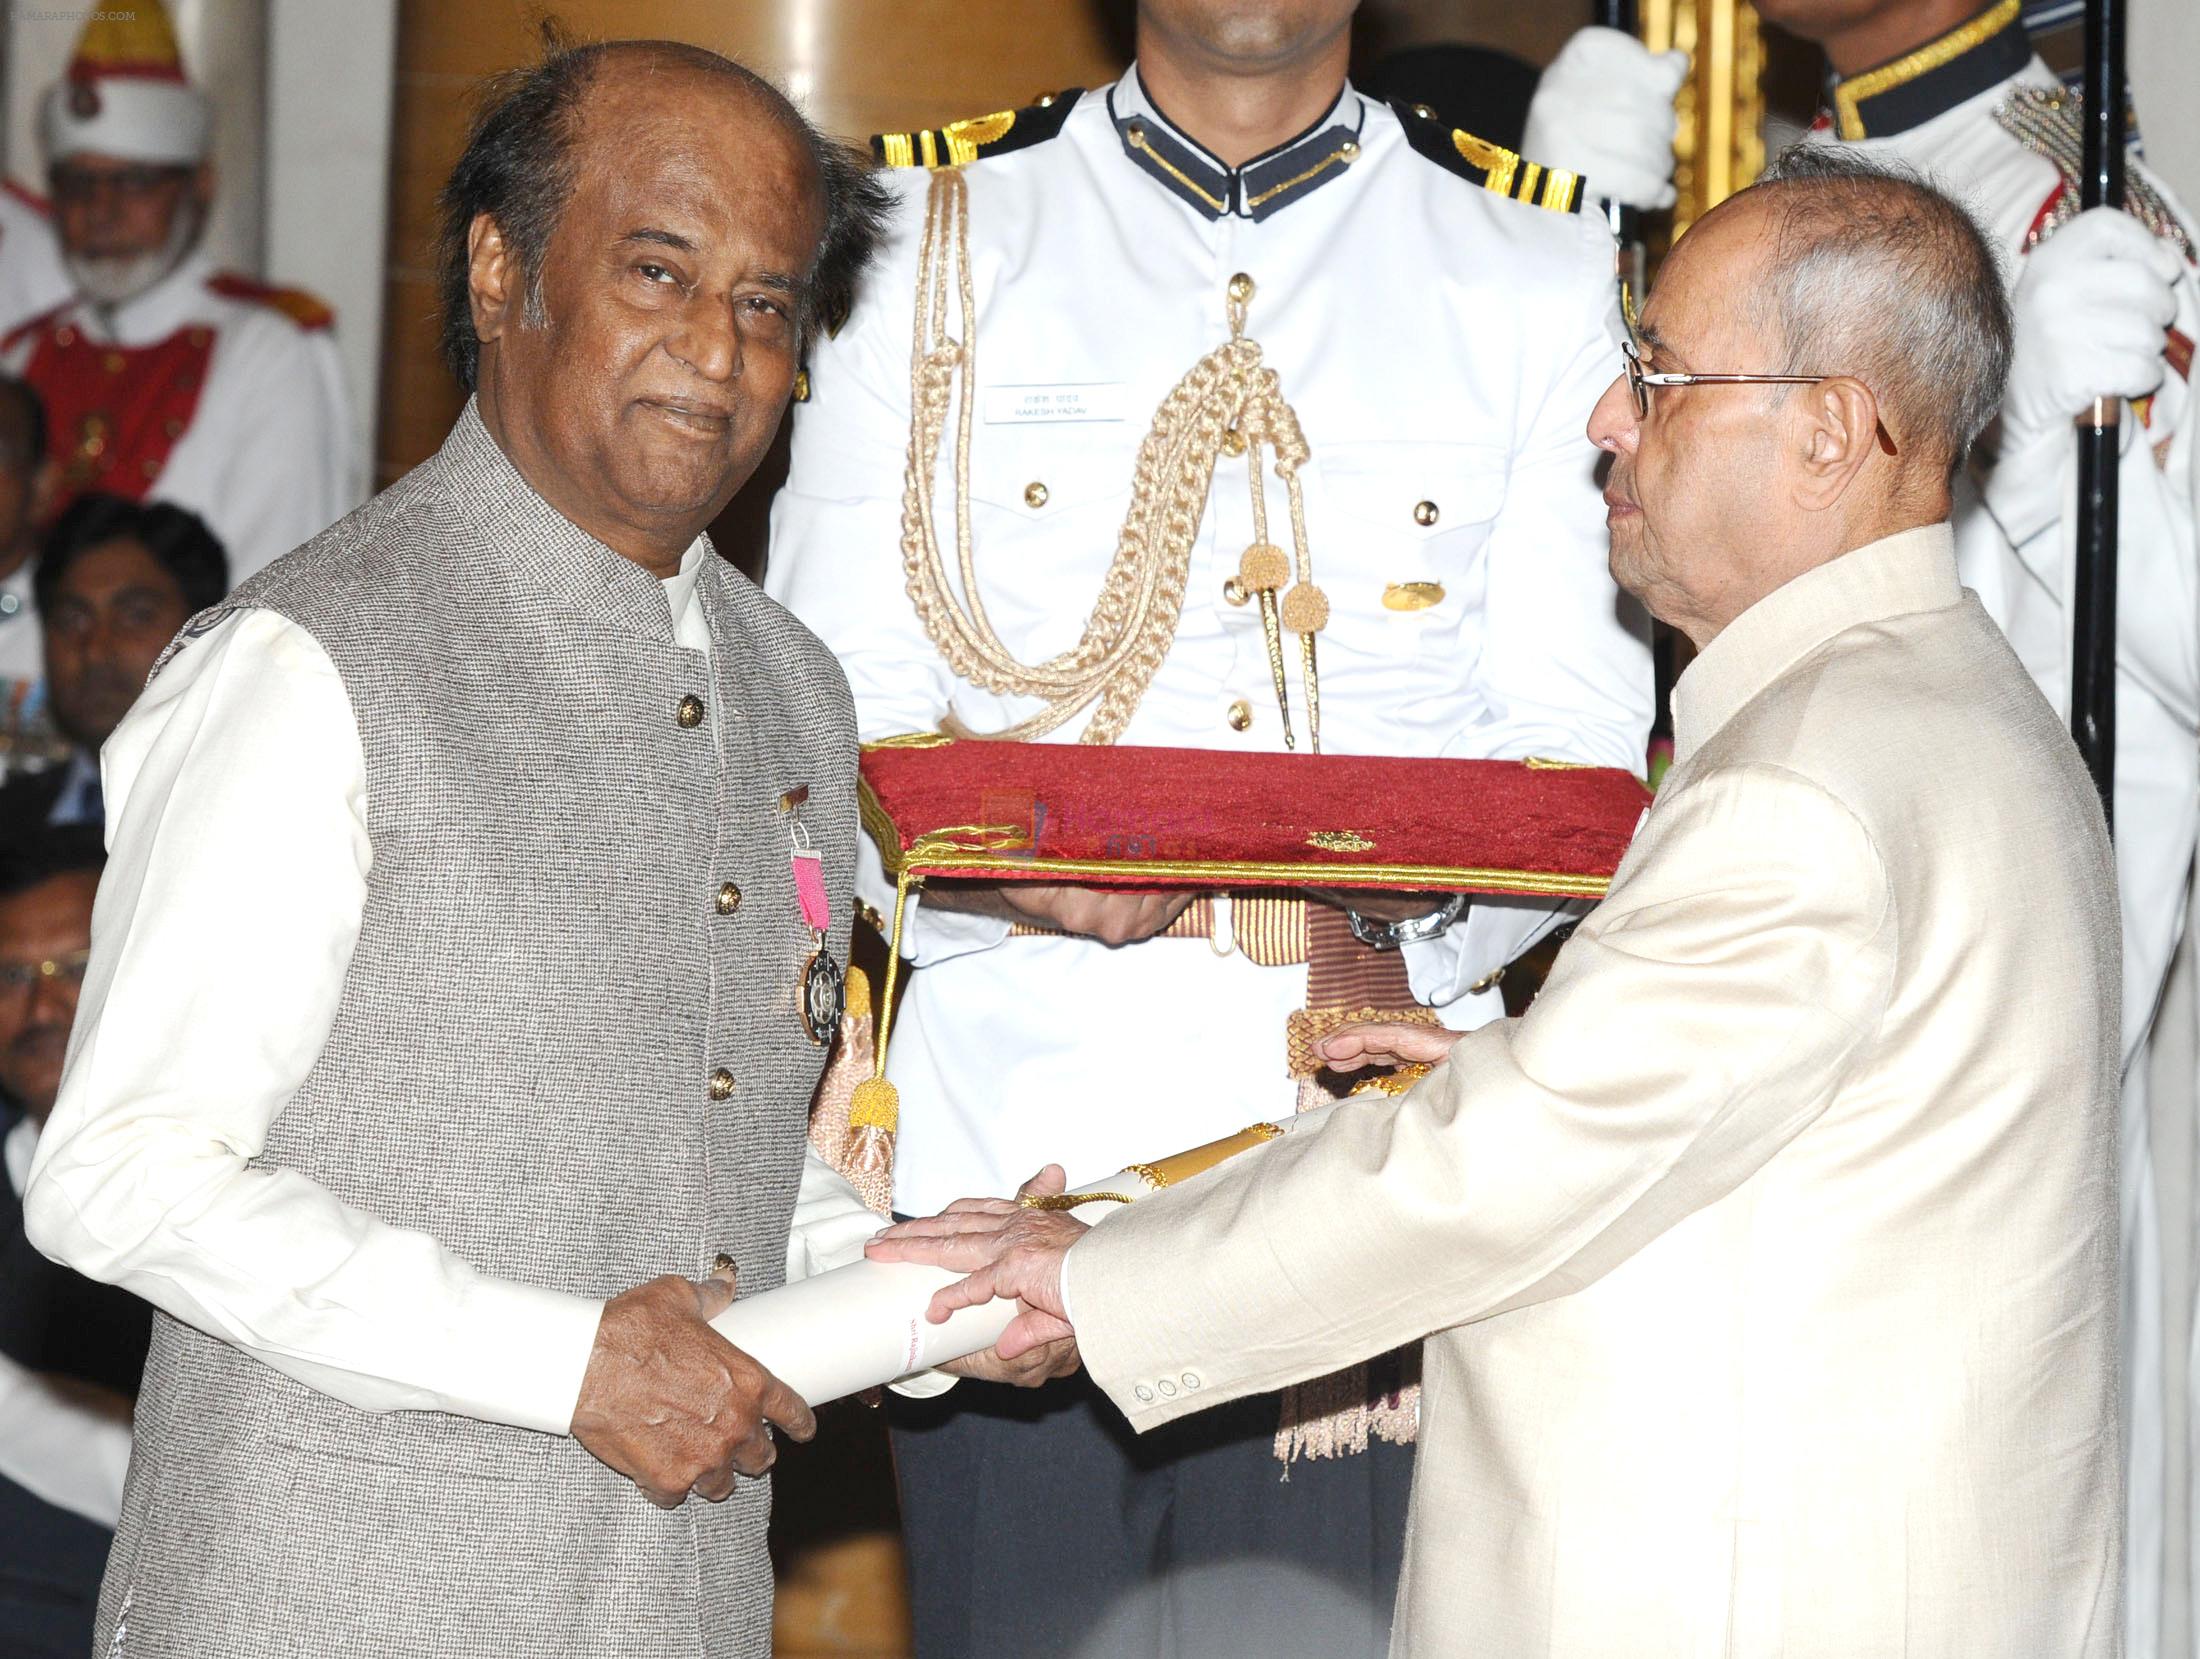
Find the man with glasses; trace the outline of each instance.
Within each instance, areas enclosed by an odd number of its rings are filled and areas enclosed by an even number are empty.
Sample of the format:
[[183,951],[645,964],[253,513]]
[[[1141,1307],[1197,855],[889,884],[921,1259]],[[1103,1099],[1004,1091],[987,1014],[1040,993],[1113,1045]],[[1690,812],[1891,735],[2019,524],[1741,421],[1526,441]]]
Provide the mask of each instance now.
[[75,296],[0,338],[0,364],[29,381],[47,404],[49,445],[58,468],[52,510],[87,490],[176,501],[205,517],[229,549],[240,580],[329,525],[361,496],[351,423],[330,310],[311,296],[217,270],[199,246],[213,203],[209,101],[188,82],[160,0],[138,0],[130,9],[93,11],[62,81],[49,91],[39,111],[56,229]]
[[47,1261],[25,1238],[21,1197],[41,1131],[52,1109],[89,954],[91,911],[104,856],[97,829],[56,829],[0,854],[0,1148],[7,1179],[0,1183],[0,1538],[0,1651],[24,1659],[76,1659],[91,1650],[94,1615],[130,1450],[129,1397],[136,1393],[149,1339],[151,1311],[142,1300]]
[[1957,205],[1921,184],[1808,150],[1790,168],[1704,217],[1676,247],[1642,318],[1647,360],[1615,376],[1588,420],[1606,453],[1612,574],[1699,650],[1674,691],[1676,759],[1606,899],[1582,922],[1526,1015],[1464,1035],[1368,1025],[1327,1040],[1330,1064],[1425,1060],[1434,1070],[1402,1098],[1362,1101],[1086,1230],[1071,1216],[989,1200],[897,1229],[870,1252],[970,1271],[934,1311],[1003,1294],[1028,1304],[999,1350],[1075,1335],[1091,1376],[1140,1432],[1426,1334],[1422,1440],[1393,1658],[1576,1659],[1658,1654],[2103,1658],[2120,1650],[2120,1417],[2115,1367],[2118,921],[2110,850],[2095,792],[2064,728],[1957,573],[1947,478],[2000,402],[2011,328],[1989,245]]

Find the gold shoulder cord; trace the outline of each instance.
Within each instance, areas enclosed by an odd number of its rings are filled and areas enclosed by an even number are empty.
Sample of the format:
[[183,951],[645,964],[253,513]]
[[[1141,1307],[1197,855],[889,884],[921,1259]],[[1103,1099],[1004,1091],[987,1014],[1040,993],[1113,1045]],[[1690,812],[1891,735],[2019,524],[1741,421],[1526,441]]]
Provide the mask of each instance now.
[[[902,519],[902,546],[907,592],[929,636],[956,676],[996,694],[1041,699],[1042,710],[990,736],[1014,741],[1042,737],[1097,703],[1079,741],[1112,744],[1125,729],[1176,636],[1195,542],[1220,455],[1247,457],[1256,541],[1241,558],[1240,584],[1258,595],[1286,744],[1293,748],[1281,631],[1299,634],[1310,744],[1319,753],[1319,696],[1314,636],[1328,621],[1328,599],[1313,582],[1298,471],[1310,455],[1299,423],[1244,325],[1254,286],[1249,277],[1232,278],[1225,306],[1232,337],[1190,369],[1159,407],[1136,459],[1128,513],[1109,569],[1078,644],[1041,664],[1024,664],[1001,641],[986,612],[974,563],[969,507],[976,322],[970,265],[967,185],[960,168],[947,168],[931,179],[919,258],[912,351],[912,415]],[[954,408],[953,501],[956,582],[951,581],[936,520],[935,487],[950,405]],[[1269,543],[1261,459],[1264,446],[1275,451],[1274,471],[1286,488],[1293,544],[1290,556]],[[959,339],[948,332],[949,289],[953,289]]]

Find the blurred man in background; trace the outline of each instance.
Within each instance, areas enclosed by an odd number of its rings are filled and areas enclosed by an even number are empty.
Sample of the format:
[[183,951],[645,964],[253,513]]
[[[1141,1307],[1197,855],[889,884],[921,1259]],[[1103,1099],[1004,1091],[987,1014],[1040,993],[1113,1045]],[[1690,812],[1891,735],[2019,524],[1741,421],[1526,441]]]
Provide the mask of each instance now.
[[229,548],[239,580],[328,526],[359,499],[353,436],[329,309],[309,295],[217,271],[199,246],[215,188],[208,156],[213,110],[189,83],[161,0],[139,0],[132,9],[93,12],[62,82],[48,91],[39,115],[63,259],[75,297],[12,330],[0,344],[0,364],[30,380],[47,403],[49,446],[59,469],[53,509],[87,490],[176,501],[205,517]]
[[80,496],[57,520],[44,538],[35,580],[52,723],[70,747],[65,762],[10,779],[0,790],[0,844],[46,825],[104,825],[104,810],[99,749],[140,695],[160,654],[190,615],[218,603],[229,587],[224,549],[201,518],[165,501],[142,504],[106,494]]
[[104,855],[96,827],[47,831],[0,852],[0,1132],[7,1181],[0,1185],[0,1538],[0,1651],[13,1659],[80,1659],[91,1650],[94,1615],[130,1452],[129,1399],[136,1394],[149,1339],[151,1308],[136,1298],[49,1262],[25,1238],[21,1198],[40,1134],[54,1103],[88,955],[92,905]]

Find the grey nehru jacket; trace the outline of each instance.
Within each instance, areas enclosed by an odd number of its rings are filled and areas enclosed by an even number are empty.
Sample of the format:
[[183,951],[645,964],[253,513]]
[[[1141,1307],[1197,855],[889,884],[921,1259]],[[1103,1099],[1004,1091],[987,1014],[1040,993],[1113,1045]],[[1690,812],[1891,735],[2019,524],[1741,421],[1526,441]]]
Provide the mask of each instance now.
[[[425,1232],[484,1273],[601,1298],[663,1273],[701,1274],[721,1250],[740,1261],[744,1295],[778,1284],[803,1153],[806,1107],[825,1058],[800,1028],[797,975],[811,948],[792,886],[782,792],[808,784],[804,818],[823,860],[843,962],[856,828],[854,718],[841,672],[813,636],[718,558],[705,557],[697,592],[714,646],[710,657],[677,646],[661,582],[568,523],[523,482],[469,406],[438,455],[348,518],[240,587],[228,605],[272,609],[311,632],[341,673],[364,743],[372,863],[362,930],[324,1053],[270,1133],[261,1164],[298,1171],[384,1222]],[[770,1652],[769,1486],[744,1480],[732,1500],[661,1513],[570,1440],[423,1410],[372,1415],[315,1392],[191,1327],[159,1314],[137,1419],[137,1445],[101,1608],[98,1653],[183,1659],[311,1654],[433,1659],[761,1659]],[[188,626],[175,649],[221,624],[216,611]],[[728,881],[741,895],[728,915],[716,900]]]

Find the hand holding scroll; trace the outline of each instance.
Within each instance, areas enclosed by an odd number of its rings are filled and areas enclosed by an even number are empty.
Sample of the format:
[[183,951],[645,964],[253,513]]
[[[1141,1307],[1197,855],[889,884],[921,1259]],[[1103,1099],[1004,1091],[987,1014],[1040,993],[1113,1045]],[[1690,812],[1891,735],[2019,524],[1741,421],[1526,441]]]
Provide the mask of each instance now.
[[935,1293],[926,1316],[933,1324],[945,1323],[957,1310],[999,1299],[1019,1300],[1023,1309],[998,1340],[994,1351],[1002,1361],[1013,1361],[1044,1346],[1074,1338],[1061,1295],[1062,1257],[1089,1228],[1069,1214],[1028,1207],[1024,1198],[1062,1192],[1067,1179],[1058,1166],[1050,1166],[1025,1186],[1019,1199],[963,1199],[937,1216],[906,1222],[885,1230],[865,1250],[871,1260],[923,1263],[965,1273],[967,1277]]

